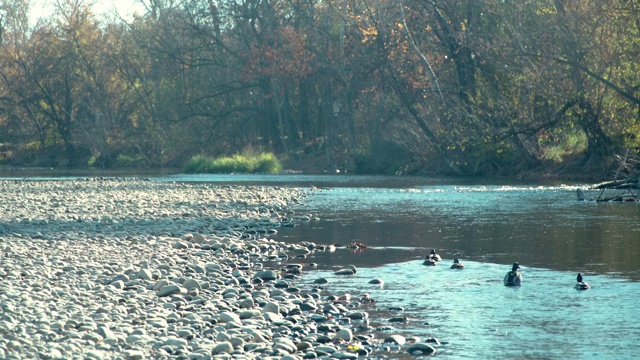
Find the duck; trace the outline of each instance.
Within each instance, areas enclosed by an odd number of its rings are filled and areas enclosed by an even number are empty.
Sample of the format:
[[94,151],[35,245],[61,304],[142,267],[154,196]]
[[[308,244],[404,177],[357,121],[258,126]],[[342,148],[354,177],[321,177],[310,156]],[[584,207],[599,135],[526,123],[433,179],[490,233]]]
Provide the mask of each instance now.
[[450,268],[451,269],[464,269],[465,267],[461,262],[460,264],[459,259],[454,259],[453,263]]
[[515,262],[512,266],[512,270],[507,273],[504,278],[504,285],[507,286],[520,286],[522,281],[522,276],[520,272],[518,271],[520,267],[518,262]]
[[439,263],[435,260],[430,258],[427,258],[423,263],[423,265],[428,266],[437,266],[438,264]]
[[577,278],[577,282],[574,287],[575,289],[580,290],[586,290],[590,288],[590,285],[586,282],[583,281],[583,277],[581,273],[578,273]]
[[375,300],[369,296],[371,295],[367,293],[365,293],[360,296],[360,302],[363,303],[371,303],[375,302]]
[[435,249],[432,249],[430,253],[425,258],[425,260],[431,259],[435,261],[440,261],[442,260],[440,256],[436,253]]
[[355,250],[363,248],[367,248],[367,246],[365,244],[354,241],[347,245],[346,247],[349,249]]

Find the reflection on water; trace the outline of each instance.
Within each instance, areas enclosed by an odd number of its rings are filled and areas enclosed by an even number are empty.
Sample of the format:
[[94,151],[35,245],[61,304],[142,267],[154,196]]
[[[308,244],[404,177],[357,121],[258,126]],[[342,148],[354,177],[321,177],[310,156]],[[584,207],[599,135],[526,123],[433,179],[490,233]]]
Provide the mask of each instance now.
[[[497,263],[508,264],[517,261],[529,266],[589,273],[610,273],[640,281],[640,203],[600,203],[576,201],[575,187],[451,186],[426,186],[410,189],[386,188],[334,188],[323,191],[306,199],[305,209],[317,213],[322,220],[298,225],[293,229],[278,233],[277,239],[305,240],[320,243],[337,243],[346,244],[355,241],[374,247],[400,246],[404,250],[369,251],[366,256],[354,256],[350,260],[360,266],[380,266],[390,261],[405,261],[422,257],[433,247],[445,256]],[[407,247],[416,248],[407,252]]]
[[[612,358],[628,358],[639,350],[640,324],[629,317],[637,311],[639,283],[594,274],[584,279],[593,286],[589,291],[574,290],[575,273],[523,267],[523,286],[516,288],[502,286],[502,278],[511,266],[465,261],[466,270],[449,270],[452,259],[444,259],[439,266],[427,267],[419,260],[390,264],[375,268],[360,268],[357,274],[347,277],[336,277],[329,271],[306,272],[303,286],[312,287],[311,281],[321,276],[330,279],[327,290],[337,294],[350,293],[354,296],[368,292],[376,301],[375,306],[369,310],[372,325],[392,325],[386,320],[397,314],[387,311],[391,306],[403,306],[410,321],[405,325],[395,325],[397,330],[390,333],[404,332],[422,337],[435,337],[446,343],[438,347],[438,357],[451,359],[486,358],[556,358],[575,359],[591,357]],[[367,284],[374,277],[386,281],[383,286]]]
[[[344,249],[331,253],[316,253],[304,261],[317,262],[323,270],[317,273],[305,272],[304,281],[309,282],[320,276],[331,278],[328,289],[333,292],[368,293],[378,301],[371,314],[382,325],[391,314],[386,309],[392,306],[404,306],[410,321],[399,330],[423,337],[436,337],[448,343],[439,347],[437,356],[454,359],[481,358],[578,359],[594,357],[609,358],[634,358],[640,349],[640,324],[632,316],[638,307],[637,295],[640,291],[640,204],[577,202],[574,187],[563,186],[455,185],[428,185],[409,188],[332,188],[309,197],[303,209],[317,213],[321,219],[280,231],[276,239],[347,244],[354,241],[366,244],[369,248],[354,252]],[[511,289],[502,285],[504,275],[516,260],[522,264],[524,277],[523,286]],[[361,270],[352,277],[335,279],[330,269],[341,264],[356,264]],[[421,260],[434,247],[445,259],[439,267],[424,267]],[[577,272],[582,272],[593,289],[579,292],[573,288]],[[449,270],[453,258],[459,258],[466,266],[465,270]],[[382,288],[367,284],[372,278],[381,278],[387,284]]]

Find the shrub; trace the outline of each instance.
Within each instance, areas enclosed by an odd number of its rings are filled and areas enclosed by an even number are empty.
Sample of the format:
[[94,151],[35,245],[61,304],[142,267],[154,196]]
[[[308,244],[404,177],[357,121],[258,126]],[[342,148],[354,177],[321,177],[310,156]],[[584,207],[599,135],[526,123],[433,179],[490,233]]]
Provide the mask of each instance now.
[[195,156],[188,161],[183,168],[183,172],[192,174],[199,173],[270,173],[272,174],[280,172],[281,168],[280,161],[272,153],[261,153],[257,155],[253,154],[240,155],[242,154],[237,154],[230,157],[222,157],[214,158],[202,155]]
[[274,154],[270,153],[261,153],[257,158],[257,163],[255,168],[255,172],[262,173],[269,173],[273,174],[281,172],[281,164]]
[[116,159],[115,167],[142,167],[147,166],[146,160],[143,155],[139,154],[133,155],[119,154]]
[[208,171],[211,166],[213,159],[209,157],[202,155],[198,155],[191,158],[185,165],[182,172],[191,174],[200,173],[204,173],[208,172]]
[[553,140],[556,141],[541,141],[541,146],[543,150],[543,154],[542,159],[551,160],[557,163],[561,163],[566,156],[577,154],[584,152],[587,148],[588,141],[585,133],[581,131],[565,131],[555,136]]

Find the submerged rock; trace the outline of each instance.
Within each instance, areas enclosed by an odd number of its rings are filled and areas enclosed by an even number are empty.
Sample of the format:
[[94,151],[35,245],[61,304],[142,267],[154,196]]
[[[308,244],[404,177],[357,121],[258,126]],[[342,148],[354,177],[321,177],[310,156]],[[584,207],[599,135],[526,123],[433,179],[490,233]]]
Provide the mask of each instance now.
[[334,273],[336,275],[352,275],[357,273],[357,268],[353,265],[348,265],[347,267],[339,270]]
[[425,343],[416,343],[409,345],[406,351],[411,354],[414,355],[431,355],[435,353],[436,349],[430,345]]

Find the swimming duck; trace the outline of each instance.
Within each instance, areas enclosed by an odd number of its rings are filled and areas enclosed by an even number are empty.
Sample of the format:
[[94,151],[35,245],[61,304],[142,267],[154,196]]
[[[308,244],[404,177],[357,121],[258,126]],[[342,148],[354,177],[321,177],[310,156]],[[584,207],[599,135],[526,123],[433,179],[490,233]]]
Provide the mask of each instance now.
[[521,286],[522,276],[518,270],[520,269],[518,262],[515,262],[512,266],[512,270],[507,273],[504,278],[504,285],[507,286]]
[[458,259],[454,259],[453,263],[450,268],[451,269],[464,269],[464,265],[461,263],[460,263]]
[[375,302],[375,300],[369,296],[371,295],[367,293],[360,295],[360,301],[363,303],[371,303]]
[[577,282],[574,288],[578,290],[586,290],[590,288],[590,285],[587,283],[583,281],[583,277],[581,273],[578,273],[577,278]]
[[430,253],[425,258],[425,260],[431,259],[435,261],[440,261],[442,260],[440,256],[436,253],[435,249],[432,249]]
[[423,265],[430,266],[437,266],[438,264],[439,263],[435,260],[430,258],[427,258],[423,263]]

